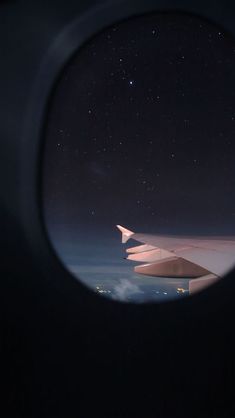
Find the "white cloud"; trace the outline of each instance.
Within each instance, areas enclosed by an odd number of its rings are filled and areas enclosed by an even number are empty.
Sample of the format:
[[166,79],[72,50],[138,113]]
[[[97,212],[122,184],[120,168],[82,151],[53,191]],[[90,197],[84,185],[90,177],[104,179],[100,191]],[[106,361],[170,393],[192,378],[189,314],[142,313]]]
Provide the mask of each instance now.
[[129,297],[134,295],[144,293],[140,288],[139,286],[130,282],[129,280],[125,279],[121,279],[119,283],[118,284],[114,286],[113,297],[116,299],[124,301],[128,300]]

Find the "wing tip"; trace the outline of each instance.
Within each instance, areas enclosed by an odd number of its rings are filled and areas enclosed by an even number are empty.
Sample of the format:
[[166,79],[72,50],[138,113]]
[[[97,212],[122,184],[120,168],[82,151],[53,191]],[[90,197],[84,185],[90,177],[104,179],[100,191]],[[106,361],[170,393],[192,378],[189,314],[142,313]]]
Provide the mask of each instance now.
[[122,243],[126,243],[131,237],[133,234],[134,236],[134,232],[120,225],[116,225],[117,228],[121,231],[122,235]]

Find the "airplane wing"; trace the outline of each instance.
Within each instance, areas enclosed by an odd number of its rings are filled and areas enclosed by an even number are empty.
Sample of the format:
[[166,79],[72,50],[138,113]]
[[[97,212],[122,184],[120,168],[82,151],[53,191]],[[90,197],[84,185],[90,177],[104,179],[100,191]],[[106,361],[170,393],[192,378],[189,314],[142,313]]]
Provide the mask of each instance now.
[[165,236],[136,233],[125,228],[120,225],[116,225],[122,234],[122,242],[125,243],[131,238],[141,243],[141,245],[127,249],[128,254],[127,259],[144,263],[134,267],[134,271],[140,274],[148,275],[158,277],[168,277],[187,278],[194,279],[189,281],[189,291],[192,293],[202,288],[207,286],[220,278],[230,270],[235,264],[235,237],[187,237]]

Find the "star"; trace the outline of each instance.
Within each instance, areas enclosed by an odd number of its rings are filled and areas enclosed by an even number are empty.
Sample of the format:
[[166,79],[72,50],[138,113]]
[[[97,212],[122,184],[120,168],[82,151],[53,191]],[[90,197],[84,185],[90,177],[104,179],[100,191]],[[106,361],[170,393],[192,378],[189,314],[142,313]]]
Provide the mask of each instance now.
[[130,86],[133,86],[134,82],[133,80],[130,80],[129,83]]

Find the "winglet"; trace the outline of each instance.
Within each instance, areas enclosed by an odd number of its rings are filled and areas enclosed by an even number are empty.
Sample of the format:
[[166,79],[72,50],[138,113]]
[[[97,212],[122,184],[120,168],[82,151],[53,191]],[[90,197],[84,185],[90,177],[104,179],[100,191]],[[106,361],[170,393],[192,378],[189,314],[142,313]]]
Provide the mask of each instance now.
[[134,233],[134,232],[131,231],[125,228],[120,225],[116,225],[119,230],[121,231],[122,235],[122,243],[126,243]]

